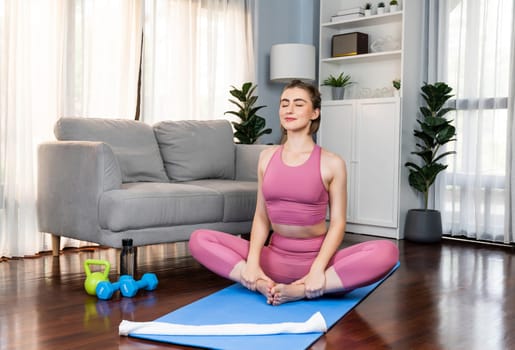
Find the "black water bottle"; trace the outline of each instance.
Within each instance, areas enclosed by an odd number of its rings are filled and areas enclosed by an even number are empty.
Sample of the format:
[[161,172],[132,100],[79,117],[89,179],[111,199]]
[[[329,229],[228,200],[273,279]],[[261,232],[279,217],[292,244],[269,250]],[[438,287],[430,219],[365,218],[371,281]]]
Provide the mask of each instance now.
[[136,247],[133,246],[133,239],[122,239],[122,249],[120,255],[120,275],[127,275],[134,276],[136,268]]

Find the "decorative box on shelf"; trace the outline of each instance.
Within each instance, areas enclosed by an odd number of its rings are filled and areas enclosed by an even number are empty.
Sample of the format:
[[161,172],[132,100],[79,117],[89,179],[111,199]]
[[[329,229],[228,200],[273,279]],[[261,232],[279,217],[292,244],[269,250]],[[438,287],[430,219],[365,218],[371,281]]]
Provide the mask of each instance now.
[[368,34],[359,32],[352,32],[354,33],[339,34],[332,36],[332,57],[339,57],[356,55],[368,53]]

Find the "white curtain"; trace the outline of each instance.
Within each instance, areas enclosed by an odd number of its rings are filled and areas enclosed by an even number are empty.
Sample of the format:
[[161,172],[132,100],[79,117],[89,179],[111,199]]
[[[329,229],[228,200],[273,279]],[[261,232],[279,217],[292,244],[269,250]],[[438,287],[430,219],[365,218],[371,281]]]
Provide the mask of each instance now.
[[224,112],[233,108],[227,101],[231,97],[229,93],[231,85],[239,87],[244,82],[254,80],[254,70],[251,14],[249,0],[145,0],[145,10],[142,103],[142,120],[150,124],[163,120],[200,119],[224,119]]
[[62,5],[54,1],[25,1],[5,0],[0,3],[0,190],[1,197],[0,208],[0,256],[21,256],[41,250],[43,237],[37,230],[35,201],[37,172],[35,156],[37,145],[51,135],[52,123],[59,111],[60,99],[60,83],[58,74],[62,65],[62,35],[65,25]]
[[142,28],[142,0],[74,0],[69,2],[68,14],[69,24],[67,29],[65,77],[64,82],[66,95],[64,109],[64,116],[100,117],[109,118],[124,118],[133,119],[135,115],[138,87],[138,73],[139,69]]
[[511,67],[513,51],[513,0],[443,0],[432,3],[432,10],[437,11],[438,31],[437,37],[438,44],[432,47],[438,52],[428,64],[434,68],[436,80],[447,82],[453,89],[456,111],[451,115],[457,128],[457,141],[447,147],[456,151],[456,155],[447,158],[450,167],[440,177],[436,187],[436,208],[441,210],[444,232],[452,235],[506,243],[514,240],[509,219],[512,211],[510,181],[510,149],[513,138],[510,128],[513,117],[513,109],[508,109],[508,100],[513,101],[513,90],[509,88],[513,83],[513,67]]
[[39,0],[2,0],[0,6],[0,256],[19,256],[30,255],[49,248],[45,235],[38,232],[36,215],[37,145],[46,140],[53,140],[53,125],[59,116],[93,116],[133,118],[135,111],[137,78],[141,32],[141,0],[77,0],[73,1]]

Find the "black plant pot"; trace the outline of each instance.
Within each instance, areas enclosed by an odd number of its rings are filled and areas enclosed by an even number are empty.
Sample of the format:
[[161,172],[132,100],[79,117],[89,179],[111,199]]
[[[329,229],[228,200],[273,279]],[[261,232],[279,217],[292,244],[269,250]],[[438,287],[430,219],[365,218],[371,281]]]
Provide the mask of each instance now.
[[441,241],[442,233],[442,225],[440,212],[436,210],[416,209],[412,209],[407,212],[404,233],[404,235],[407,240],[420,243],[436,243]]

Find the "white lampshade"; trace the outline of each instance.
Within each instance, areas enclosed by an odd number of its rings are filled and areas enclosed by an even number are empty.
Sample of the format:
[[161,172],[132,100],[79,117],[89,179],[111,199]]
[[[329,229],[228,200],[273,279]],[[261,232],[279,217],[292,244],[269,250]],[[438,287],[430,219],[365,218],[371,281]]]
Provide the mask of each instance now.
[[316,79],[315,70],[315,48],[313,45],[301,44],[278,44],[271,47],[270,56],[270,81],[287,83],[294,79],[299,79],[310,83]]

